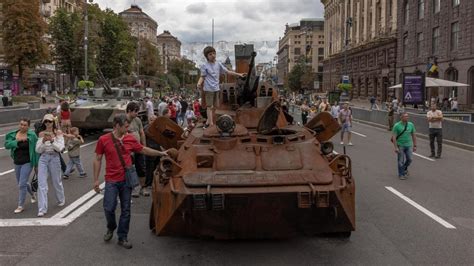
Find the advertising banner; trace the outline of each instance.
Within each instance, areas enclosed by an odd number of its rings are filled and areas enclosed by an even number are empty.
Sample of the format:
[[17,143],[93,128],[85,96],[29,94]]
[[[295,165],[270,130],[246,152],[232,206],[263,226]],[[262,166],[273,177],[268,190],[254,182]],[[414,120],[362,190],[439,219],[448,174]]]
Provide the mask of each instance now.
[[403,97],[402,102],[405,104],[424,104],[425,84],[425,78],[424,74],[418,75],[420,74],[411,74],[405,73],[403,76]]

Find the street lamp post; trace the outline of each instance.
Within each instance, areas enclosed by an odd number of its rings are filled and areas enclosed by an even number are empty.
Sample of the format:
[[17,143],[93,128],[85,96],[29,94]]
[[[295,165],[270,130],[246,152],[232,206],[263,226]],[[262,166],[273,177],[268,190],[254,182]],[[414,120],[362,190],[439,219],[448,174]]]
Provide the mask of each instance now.
[[[347,67],[347,49],[349,42],[349,30],[352,26],[352,17],[348,17],[346,20],[345,36],[344,43],[344,71],[343,75],[347,78],[348,78]],[[343,96],[348,97],[348,95],[346,95],[346,91],[344,90],[343,89],[343,94],[340,96]],[[342,100],[346,100],[347,99],[342,99],[344,97],[341,97],[341,101]],[[343,82],[341,83],[344,83],[344,79]]]
[[[87,0],[85,0],[85,18],[84,16],[85,24],[84,45],[84,58],[85,58],[84,62],[85,72],[84,76],[85,80],[88,80],[89,79],[88,74],[88,5]],[[89,0],[89,3],[93,3],[93,0]]]

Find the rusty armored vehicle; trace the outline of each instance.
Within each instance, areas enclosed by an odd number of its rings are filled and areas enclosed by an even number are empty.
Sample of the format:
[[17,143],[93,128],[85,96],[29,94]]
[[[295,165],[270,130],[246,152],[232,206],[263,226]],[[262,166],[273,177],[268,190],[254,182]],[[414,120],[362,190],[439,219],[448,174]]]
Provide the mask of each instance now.
[[216,125],[208,128],[196,127],[184,141],[180,137],[183,130],[161,117],[151,124],[148,134],[165,148],[177,147],[178,151],[162,159],[155,171],[152,197],[153,201],[150,216],[150,229],[160,236],[194,236],[221,239],[265,238],[283,238],[300,234],[332,233],[347,238],[355,228],[355,184],[351,170],[351,160],[347,155],[334,153],[332,144],[329,140],[340,130],[339,124],[327,113],[321,113],[304,126],[289,125],[275,90],[268,84],[258,83],[258,76],[253,75],[254,54],[251,46],[236,46],[237,72],[249,71],[245,80],[223,85],[220,94],[220,106],[217,111]]
[[[146,107],[142,100],[144,96],[144,91],[136,88],[126,88],[112,87],[103,79],[103,87],[99,88],[92,88],[87,96],[80,98],[70,105],[71,113],[71,120],[72,126],[78,127],[82,133],[86,133],[88,131],[99,130],[107,128],[112,128],[113,117],[117,114],[121,113],[125,113],[127,104],[131,101],[136,101],[140,107],[139,116],[143,117],[146,112]],[[100,74],[99,77],[104,78]]]

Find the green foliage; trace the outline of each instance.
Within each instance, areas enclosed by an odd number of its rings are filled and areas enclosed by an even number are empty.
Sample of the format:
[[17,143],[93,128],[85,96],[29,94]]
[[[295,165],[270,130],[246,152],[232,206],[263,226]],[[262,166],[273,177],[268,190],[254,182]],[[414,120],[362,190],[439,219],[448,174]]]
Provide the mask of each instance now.
[[89,88],[93,88],[94,86],[94,82],[87,80],[82,80],[78,82],[78,85],[80,89]]
[[156,76],[160,68],[160,60],[159,53],[158,49],[154,46],[152,44],[149,40],[141,38],[140,37],[138,51],[139,55],[140,71],[140,75]]
[[82,72],[84,59],[82,50],[83,28],[83,24],[80,13],[70,13],[63,9],[60,9],[56,11],[54,16],[50,18],[49,30],[54,48],[52,53],[58,69],[64,73],[68,73],[72,80]]
[[167,74],[166,77],[167,82],[169,87],[174,91],[178,90],[180,88],[180,84],[179,80],[175,75],[171,74]]
[[118,77],[124,74],[129,75],[133,68],[136,46],[134,38],[131,35],[129,31],[128,26],[121,17],[120,17],[111,10],[109,9],[101,12],[96,19],[99,26],[98,32],[99,36],[98,45],[98,55],[97,62],[104,75],[105,78],[109,79]]
[[337,89],[338,87],[339,89],[347,92],[351,90],[353,86],[351,85],[353,84],[347,83],[340,83],[337,85]]
[[10,0],[3,1],[3,14],[4,18],[1,29],[3,38],[3,44],[5,53],[4,58],[5,62],[12,66],[18,66],[19,75],[21,80],[25,67],[33,68],[42,63],[45,63],[48,59],[48,47],[42,39],[46,32],[47,25],[40,16],[38,5],[38,0],[24,0],[20,1]]
[[[198,68],[196,67],[194,62],[185,58],[184,58],[179,60],[177,59],[171,60],[168,66],[168,71],[171,75],[172,74],[178,78],[180,84],[194,84],[198,84],[197,83],[199,76],[190,76],[189,73],[190,70],[198,70]],[[183,83],[183,78],[185,82]]]
[[298,91],[303,88],[302,87],[302,78],[305,73],[305,68],[304,64],[300,63],[297,63],[289,73],[288,76],[288,85],[291,91]]

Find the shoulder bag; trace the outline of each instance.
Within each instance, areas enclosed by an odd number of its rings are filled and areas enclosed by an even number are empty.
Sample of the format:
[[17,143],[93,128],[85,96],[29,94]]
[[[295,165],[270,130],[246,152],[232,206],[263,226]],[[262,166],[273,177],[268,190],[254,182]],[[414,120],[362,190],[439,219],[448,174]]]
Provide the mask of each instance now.
[[[399,137],[404,133],[405,133],[406,129],[407,131],[408,121],[405,126],[403,131],[396,136],[396,140],[398,140]],[[393,144],[393,138],[390,138],[390,140]]]
[[125,172],[125,176],[126,186],[127,186],[132,189],[138,186],[139,184],[139,178],[136,171],[135,167],[133,165],[129,167],[126,166],[125,162],[118,146],[119,144],[112,132],[111,136],[119,158]]

